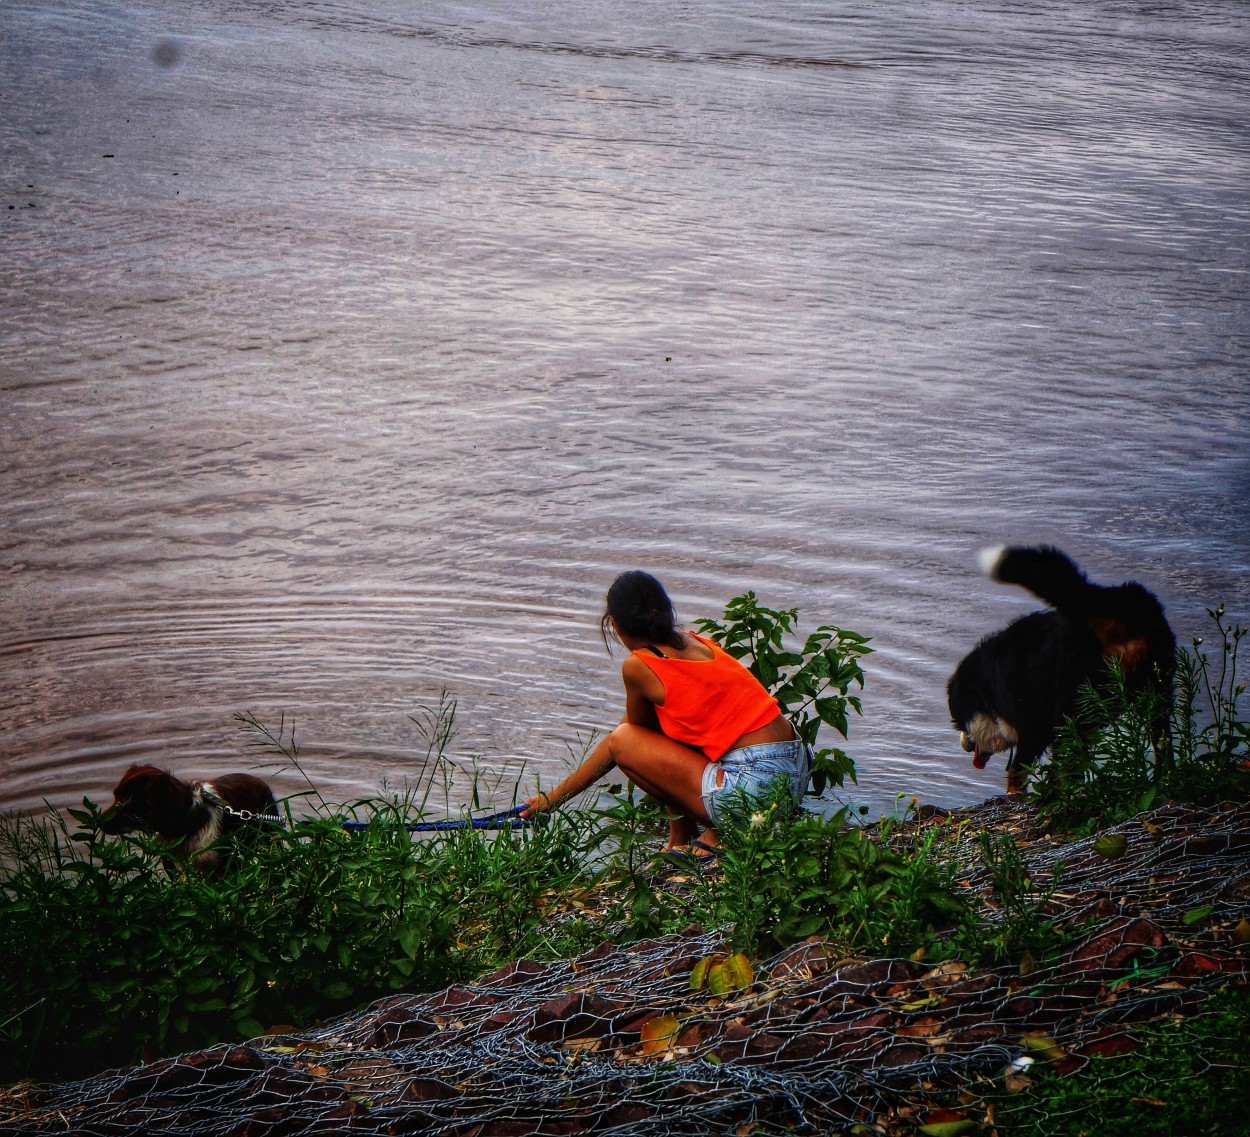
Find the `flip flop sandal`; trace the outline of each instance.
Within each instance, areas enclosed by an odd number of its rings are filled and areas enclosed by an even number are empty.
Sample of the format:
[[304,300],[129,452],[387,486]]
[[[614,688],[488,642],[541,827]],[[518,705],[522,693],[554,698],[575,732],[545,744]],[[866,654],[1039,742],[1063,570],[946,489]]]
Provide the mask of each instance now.
[[699,873],[702,869],[702,858],[696,857],[689,853],[681,850],[670,850],[662,854],[662,858],[670,864],[688,873]]
[[725,851],[722,847],[709,845],[695,838],[691,843],[691,848],[704,851],[702,855],[697,854],[691,854],[695,860],[701,863],[711,862],[715,863],[724,855]]

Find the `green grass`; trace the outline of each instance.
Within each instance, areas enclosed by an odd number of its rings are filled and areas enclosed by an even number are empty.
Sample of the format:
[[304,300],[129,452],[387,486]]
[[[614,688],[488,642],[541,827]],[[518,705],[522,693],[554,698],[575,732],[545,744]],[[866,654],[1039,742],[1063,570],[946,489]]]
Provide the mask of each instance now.
[[555,813],[531,828],[493,832],[464,829],[411,837],[405,828],[420,812],[386,800],[356,805],[374,819],[363,832],[347,832],[331,818],[292,823],[231,860],[226,874],[214,878],[167,866],[169,849],[151,838],[108,838],[99,831],[99,811],[89,803],[65,817],[9,817],[0,827],[0,1080],[64,1078],[263,1033],[275,1026],[307,1026],[397,992],[433,990],[477,977],[512,959],[570,957],[607,939],[620,943],[700,925],[730,927],[736,945],[759,958],[817,932],[852,950],[900,955],[936,941],[954,917],[970,918],[950,883],[954,869],[935,858],[929,844],[908,854],[889,848],[879,835],[850,826],[844,812],[829,818],[770,810],[727,827],[724,872],[716,882],[684,878],[658,856],[666,818],[631,790],[618,792],[605,808]]
[[1074,1074],[1045,1073],[1028,1089],[1014,1095],[1003,1091],[985,1102],[994,1105],[994,1121],[1000,1137],[1243,1137],[1250,1128],[1250,1056],[1246,1048],[1246,1025],[1250,1020],[1250,990],[1228,987],[1209,998],[1193,1017],[1132,1028],[1141,1046],[1131,1053],[1115,1057],[1096,1057]]

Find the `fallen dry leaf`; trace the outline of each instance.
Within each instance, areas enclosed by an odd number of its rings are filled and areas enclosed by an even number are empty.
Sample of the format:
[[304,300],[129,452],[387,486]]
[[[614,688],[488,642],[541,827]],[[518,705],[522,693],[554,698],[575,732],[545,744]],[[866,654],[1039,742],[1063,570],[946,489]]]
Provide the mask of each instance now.
[[644,1055],[653,1056],[664,1054],[670,1047],[673,1039],[680,1027],[680,1023],[675,1015],[667,1014],[650,1020],[641,1027],[641,1050]]

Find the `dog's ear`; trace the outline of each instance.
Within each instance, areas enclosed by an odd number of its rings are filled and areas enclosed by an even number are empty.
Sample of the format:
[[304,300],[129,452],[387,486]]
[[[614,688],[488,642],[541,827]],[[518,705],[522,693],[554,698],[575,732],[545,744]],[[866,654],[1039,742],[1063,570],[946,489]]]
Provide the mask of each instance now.
[[127,769],[114,790],[114,797],[119,798],[125,797],[129,801],[144,792],[142,788],[151,777],[169,777],[167,773],[153,766],[145,764],[132,764]]
[[131,794],[131,785],[138,773],[143,767],[133,763],[127,769],[118,782],[113,791],[115,801],[120,801],[123,797],[128,798]]
[[1089,626],[1098,640],[1104,658],[1117,660],[1126,676],[1131,676],[1144,662],[1148,654],[1149,646],[1147,638],[1128,627],[1124,621],[1111,617],[1102,617],[1090,621]]
[[189,787],[167,771],[154,772],[144,780],[144,797],[147,813],[162,835],[182,835],[178,833],[166,834],[165,830],[186,818],[191,806],[192,793]]

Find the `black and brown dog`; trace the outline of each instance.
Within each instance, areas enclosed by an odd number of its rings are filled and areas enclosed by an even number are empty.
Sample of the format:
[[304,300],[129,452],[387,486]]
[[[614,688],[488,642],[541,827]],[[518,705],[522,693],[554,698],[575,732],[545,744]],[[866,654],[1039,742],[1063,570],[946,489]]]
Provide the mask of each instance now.
[[114,802],[105,812],[101,827],[104,833],[115,835],[138,830],[155,834],[174,843],[174,856],[187,857],[198,870],[209,872],[219,867],[220,851],[212,846],[222,837],[260,823],[277,823],[278,810],[271,788],[263,779],[244,773],[225,774],[208,781],[183,782],[168,771],[149,765],[131,765],[114,789]]
[[1077,693],[1086,681],[1098,686],[1107,680],[1109,659],[1118,662],[1130,693],[1153,686],[1160,696],[1155,727],[1156,746],[1167,746],[1177,643],[1157,596],[1135,581],[1107,587],[1092,583],[1069,557],[1054,547],[1001,546],[981,553],[981,566],[993,580],[1021,585],[1053,608],[1028,614],[982,640],[961,662],[948,683],[948,706],[964,750],[973,754],[974,766],[982,769],[992,754],[1008,751],[1008,793],[1022,790],[1028,767],[1051,745],[1057,726],[1074,711]]

